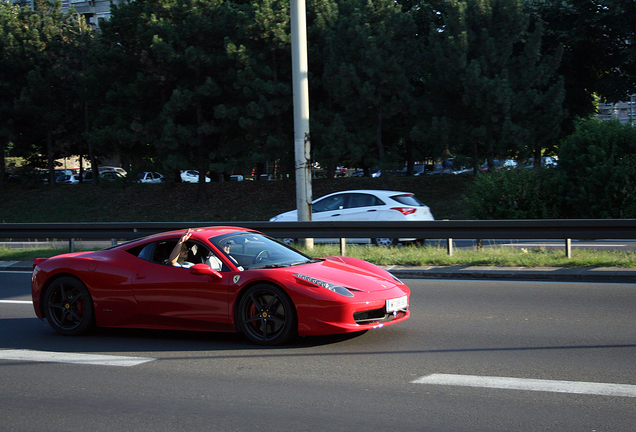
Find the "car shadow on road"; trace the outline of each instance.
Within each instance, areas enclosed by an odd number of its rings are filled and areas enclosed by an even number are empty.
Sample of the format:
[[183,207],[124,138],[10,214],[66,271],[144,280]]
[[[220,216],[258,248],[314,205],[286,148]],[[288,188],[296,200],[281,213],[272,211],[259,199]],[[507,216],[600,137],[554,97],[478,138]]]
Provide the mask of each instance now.
[[56,333],[45,320],[34,318],[9,318],[0,320],[2,331],[0,338],[0,349],[23,349],[44,351],[93,353],[110,352],[122,353],[129,352],[137,354],[144,352],[203,351],[246,350],[275,349],[279,350],[308,348],[333,344],[353,339],[363,335],[366,331],[338,335],[303,337],[296,337],[288,343],[272,347],[255,345],[240,333],[167,330],[118,328],[97,328],[87,335],[81,336],[63,336]]
[[[99,328],[90,335],[74,337],[60,336],[45,323],[35,318],[9,318],[0,320],[0,349],[47,351],[59,353],[81,353],[151,357],[166,361],[185,359],[189,360],[259,358],[303,357],[381,355],[401,356],[409,354],[431,354],[526,351],[563,350],[634,349],[636,345],[631,343],[621,344],[530,346],[507,347],[503,346],[477,347],[440,347],[433,349],[390,349],[401,332],[391,332],[381,337],[379,332],[364,332],[341,335],[297,338],[285,345],[269,347],[252,344],[240,333],[224,333],[135,329],[119,329]],[[325,350],[312,350],[318,347],[330,347]],[[343,348],[338,343],[347,343]],[[156,353],[171,353],[163,356]]]

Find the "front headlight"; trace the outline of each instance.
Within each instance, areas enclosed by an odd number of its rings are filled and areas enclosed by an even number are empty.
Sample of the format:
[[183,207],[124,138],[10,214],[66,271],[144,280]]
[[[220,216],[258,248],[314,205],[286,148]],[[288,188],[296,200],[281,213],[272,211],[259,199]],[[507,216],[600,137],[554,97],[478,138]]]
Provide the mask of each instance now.
[[325,288],[335,293],[342,295],[346,297],[354,297],[353,293],[349,291],[349,290],[342,286],[330,283],[308,276],[300,274],[293,275],[298,278],[314,284],[321,287]]

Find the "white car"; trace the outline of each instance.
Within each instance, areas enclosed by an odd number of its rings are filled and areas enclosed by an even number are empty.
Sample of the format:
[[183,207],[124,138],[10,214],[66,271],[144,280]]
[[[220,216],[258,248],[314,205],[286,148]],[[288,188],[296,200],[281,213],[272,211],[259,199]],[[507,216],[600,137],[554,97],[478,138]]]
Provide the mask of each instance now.
[[138,174],[138,182],[141,183],[160,183],[164,181],[164,176],[159,173],[155,172],[144,172]]
[[[352,190],[333,193],[318,199],[312,203],[312,221],[430,221],[435,220],[429,207],[418,200],[413,193],[407,192],[379,190]],[[298,220],[297,210],[293,210],[278,215],[270,219],[271,222],[285,222]],[[387,246],[394,245],[401,242],[418,240],[413,239],[374,238],[370,241],[376,245]],[[335,239],[316,239],[315,242],[333,242]],[[369,239],[356,239],[352,241],[369,243]],[[291,243],[295,239],[283,239],[287,243]]]
[[[199,172],[196,170],[185,170],[180,173],[182,182],[193,183],[198,183],[199,181]],[[205,181],[206,183],[211,181],[209,177],[205,176]]]

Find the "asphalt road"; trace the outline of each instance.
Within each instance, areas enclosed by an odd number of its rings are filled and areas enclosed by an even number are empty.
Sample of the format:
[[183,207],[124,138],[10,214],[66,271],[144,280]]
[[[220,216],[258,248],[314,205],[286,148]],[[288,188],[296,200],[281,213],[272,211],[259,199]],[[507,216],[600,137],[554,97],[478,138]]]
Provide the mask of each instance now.
[[304,338],[281,348],[257,348],[238,335],[154,331],[101,329],[91,336],[72,338],[57,336],[46,323],[36,319],[29,303],[29,273],[0,272],[0,431],[317,431],[387,431],[632,431],[636,422],[636,285],[615,284],[434,280],[410,280],[412,317],[405,323],[347,337]]

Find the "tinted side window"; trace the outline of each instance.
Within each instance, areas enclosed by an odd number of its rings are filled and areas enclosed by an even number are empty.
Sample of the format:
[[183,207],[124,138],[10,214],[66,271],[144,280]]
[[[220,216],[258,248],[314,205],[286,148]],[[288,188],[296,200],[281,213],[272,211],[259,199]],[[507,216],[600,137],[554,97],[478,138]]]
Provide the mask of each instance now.
[[155,244],[155,242],[137,246],[133,248],[128,249],[125,251],[144,260],[151,261]]
[[367,194],[355,193],[351,193],[353,194],[349,194],[349,199],[348,203],[347,208],[353,208],[375,206],[380,206],[385,204],[380,199],[373,195]]
[[325,198],[318,201],[312,205],[312,212],[319,212],[330,211],[340,209],[345,207],[345,196],[348,194],[341,194]]

